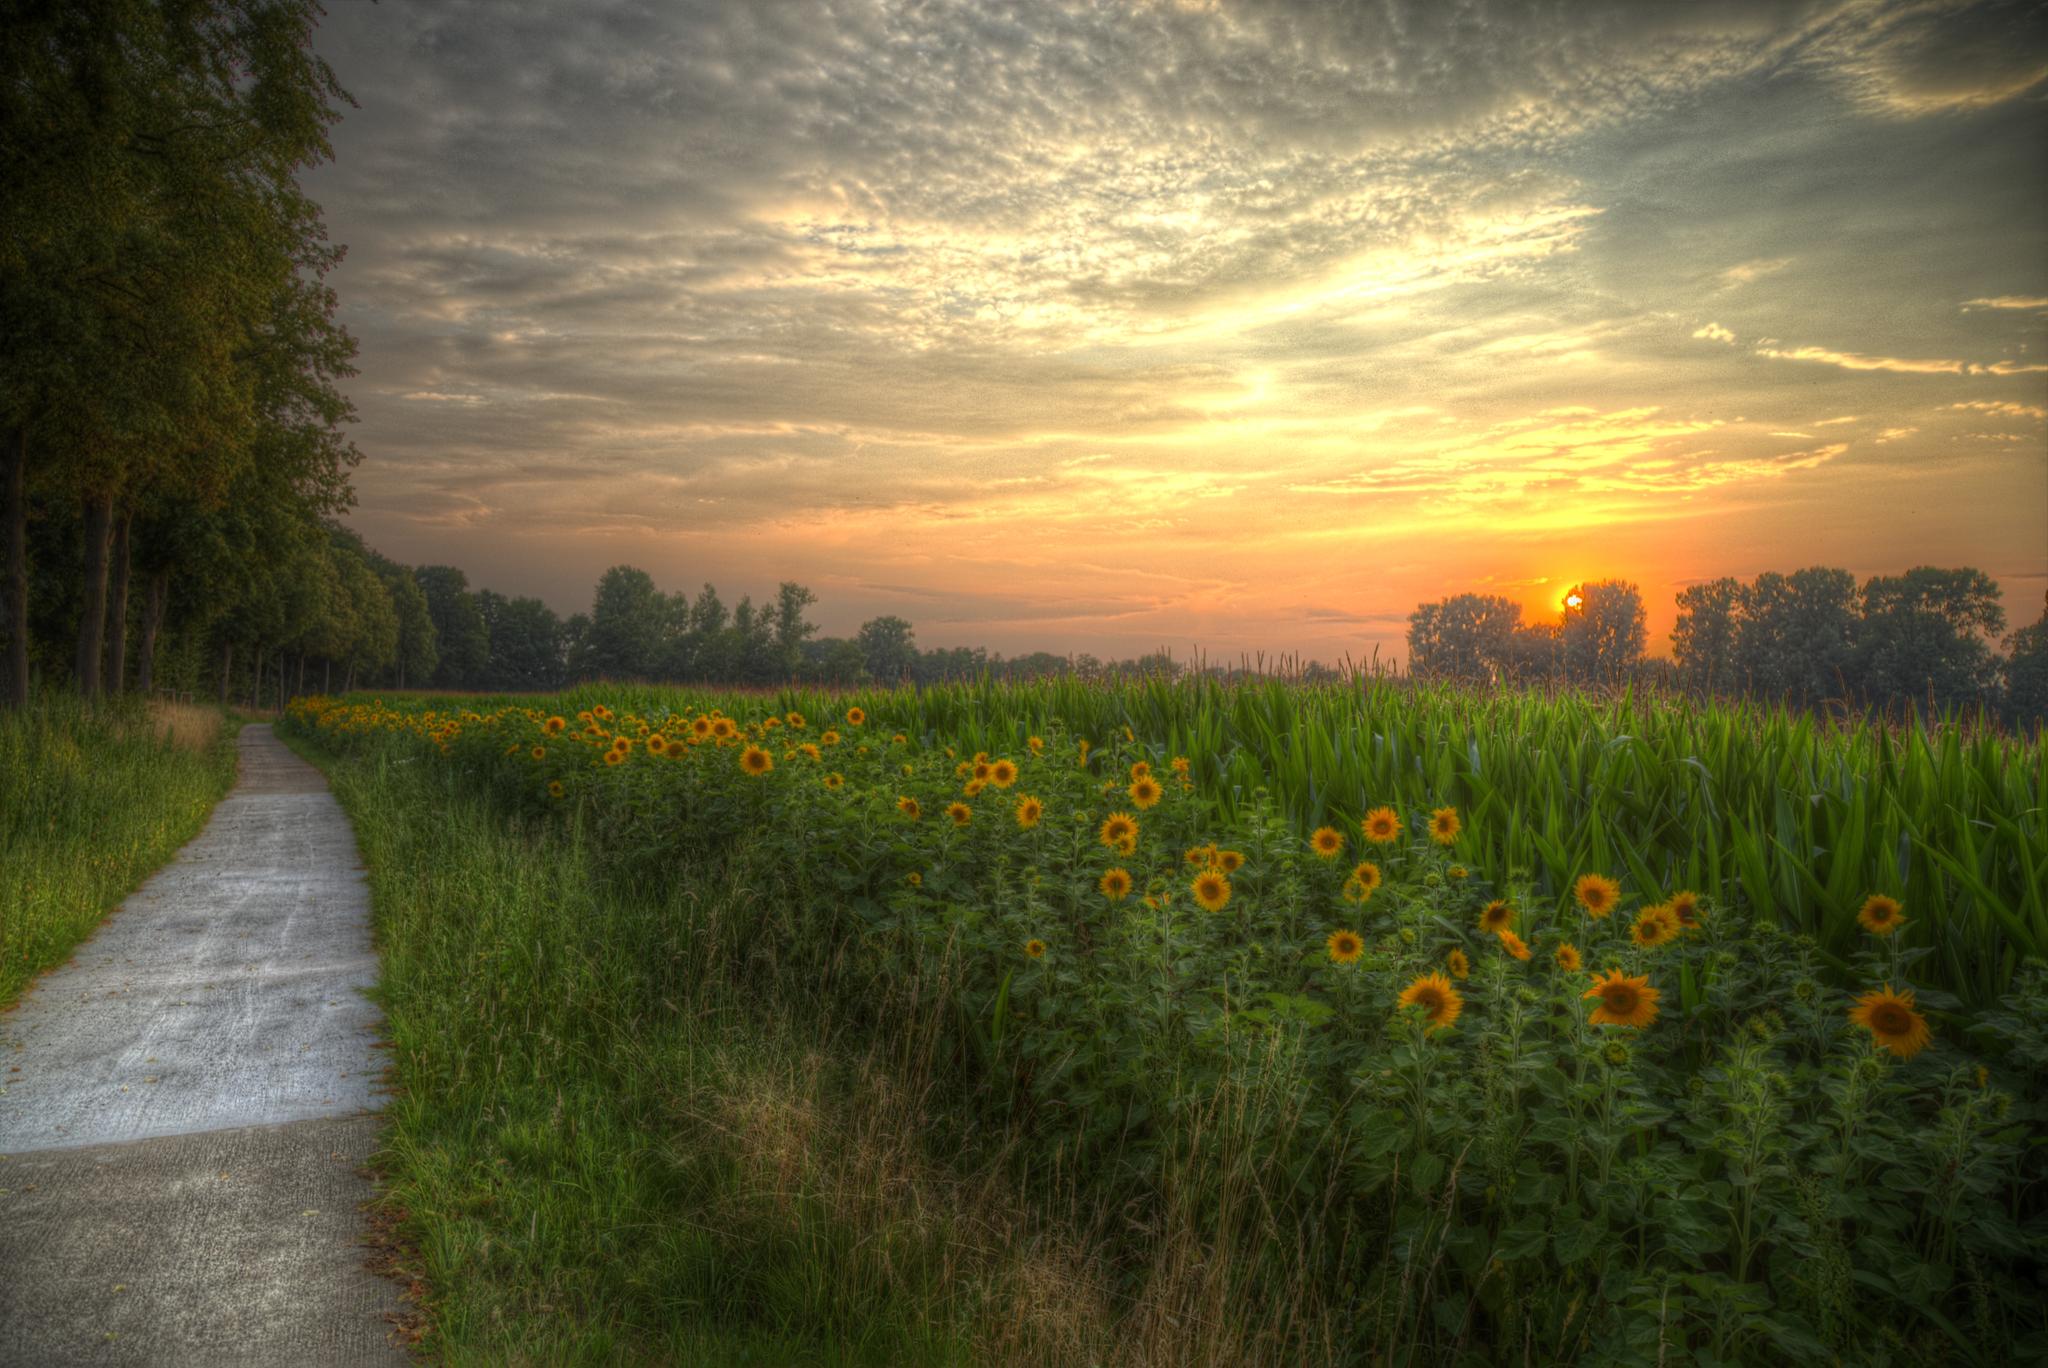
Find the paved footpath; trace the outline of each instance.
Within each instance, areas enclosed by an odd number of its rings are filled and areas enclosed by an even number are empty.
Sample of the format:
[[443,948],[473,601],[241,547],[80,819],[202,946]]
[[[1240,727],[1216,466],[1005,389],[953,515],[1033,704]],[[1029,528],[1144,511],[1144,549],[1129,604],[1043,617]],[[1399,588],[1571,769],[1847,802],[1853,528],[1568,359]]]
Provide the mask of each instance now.
[[0,1021],[0,1364],[368,1365],[406,1362],[389,1337],[398,1288],[366,1269],[361,1204],[372,1192],[359,1171],[376,1143],[377,1011],[360,992],[376,981],[367,891],[349,823],[319,774],[259,724],[240,732],[240,780],[197,838],[132,896],[63,967],[42,977]]

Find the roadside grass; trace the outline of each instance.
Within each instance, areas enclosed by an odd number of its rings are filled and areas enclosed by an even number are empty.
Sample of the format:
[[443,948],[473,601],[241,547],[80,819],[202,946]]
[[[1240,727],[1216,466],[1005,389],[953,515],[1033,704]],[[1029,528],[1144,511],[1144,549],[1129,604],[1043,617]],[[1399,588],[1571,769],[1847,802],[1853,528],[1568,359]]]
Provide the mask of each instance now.
[[379,1164],[409,1268],[428,1288],[426,1350],[454,1362],[599,1363],[625,1358],[702,1363],[921,1364],[1106,1361],[1111,1318],[1102,1275],[1055,1224],[1023,1210],[1006,1178],[1002,1137],[942,1144],[914,1043],[871,1047],[792,988],[776,949],[779,894],[757,869],[680,867],[658,883],[601,878],[585,830],[506,818],[444,771],[384,755],[338,759],[292,740],[325,768],[354,824],[371,883],[396,1091]]
[[37,974],[64,961],[122,899],[194,836],[234,780],[233,729],[216,709],[118,698],[91,705],[65,694],[39,694],[24,711],[0,710],[0,1008],[9,1007]]

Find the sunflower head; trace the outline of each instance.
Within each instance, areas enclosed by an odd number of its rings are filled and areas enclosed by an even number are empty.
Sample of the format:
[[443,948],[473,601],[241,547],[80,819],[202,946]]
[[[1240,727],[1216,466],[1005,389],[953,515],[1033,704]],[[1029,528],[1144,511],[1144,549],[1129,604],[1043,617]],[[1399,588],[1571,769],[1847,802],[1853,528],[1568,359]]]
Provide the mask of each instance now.
[[1455,978],[1461,980],[1468,978],[1470,973],[1470,960],[1462,948],[1454,948],[1447,954],[1445,962],[1449,973]]
[[1902,905],[1896,900],[1881,893],[1868,896],[1857,913],[1857,921],[1867,931],[1880,937],[1889,936],[1907,921],[1902,914]]
[[913,820],[921,818],[922,812],[920,803],[915,798],[908,796],[901,796],[898,800],[898,810]]
[[612,745],[612,749],[622,754],[630,752],[633,744],[630,738],[621,735],[614,738]]
[[1494,900],[1486,905],[1480,914],[1479,923],[1482,929],[1495,934],[1512,928],[1516,915],[1514,910],[1505,900]]
[[1333,827],[1324,826],[1318,828],[1312,835],[1310,841],[1311,848],[1317,857],[1327,860],[1333,859],[1344,850],[1344,836]]
[[559,799],[564,796],[565,790],[561,781],[557,780],[548,783],[548,791],[551,798]]
[[841,738],[836,730],[828,729],[820,736],[820,745],[825,746],[831,746],[837,744]]
[[1606,974],[1596,976],[1593,985],[1581,997],[1590,1000],[1598,999],[1599,1004],[1588,1018],[1593,1025],[1611,1024],[1640,1029],[1656,1021],[1661,991],[1648,985],[1648,975],[1627,977],[1618,969],[1610,969]]
[[530,750],[531,758],[537,761],[545,759],[546,753],[546,747],[539,745],[534,745]]
[[1399,814],[1391,807],[1383,806],[1369,811],[1361,821],[1361,830],[1367,840],[1380,844],[1392,843],[1398,839],[1401,829]]
[[1027,746],[1034,755],[1042,754],[1045,743],[1042,737],[1034,735],[1027,738]]
[[604,763],[609,766],[616,766],[625,760],[625,754],[616,750],[609,749],[604,752]]
[[1043,816],[1043,806],[1038,798],[1027,795],[1020,798],[1016,806],[1015,813],[1016,820],[1020,828],[1027,829],[1035,827]]
[[1156,780],[1147,775],[1134,780],[1127,791],[1133,804],[1141,810],[1149,809],[1158,803],[1163,794],[1163,790]]
[[721,716],[710,719],[709,724],[709,731],[712,737],[719,740],[730,739],[735,733],[735,724],[729,719]]
[[1682,929],[1689,931],[1696,929],[1700,923],[1700,896],[1692,891],[1681,890],[1670,897],[1664,905],[1669,909]]
[[1220,869],[1212,868],[1203,871],[1196,876],[1191,885],[1191,890],[1197,902],[1208,911],[1214,912],[1222,910],[1231,900],[1232,890],[1228,879]]
[[1130,777],[1135,780],[1150,776],[1152,768],[1148,762],[1142,760],[1133,763],[1130,769]]
[[1604,875],[1589,873],[1579,877],[1574,887],[1574,897],[1590,915],[1596,918],[1604,918],[1612,913],[1620,898],[1620,885]]
[[829,790],[836,790],[842,787],[844,783],[844,777],[835,771],[827,774],[823,777],[823,786]]
[[1667,905],[1660,904],[1641,909],[1630,932],[1630,939],[1641,948],[1656,948],[1673,940],[1680,934],[1680,927],[1675,915]]
[[1371,861],[1362,861],[1354,867],[1351,878],[1361,885],[1367,898],[1383,884],[1383,875],[1380,867]]
[[714,725],[709,717],[699,716],[691,724],[690,729],[693,735],[701,739],[713,735],[714,731]]
[[1910,990],[1896,991],[1887,983],[1883,988],[1861,994],[1848,1014],[1851,1022],[1869,1031],[1875,1044],[1902,1059],[1912,1058],[1931,1042],[1931,1033],[1925,1018],[1916,1009],[1914,995]]
[[1218,852],[1216,847],[1212,844],[1188,849],[1185,853],[1185,862],[1191,865],[1204,866],[1214,863]]
[[1218,850],[1214,865],[1226,875],[1234,873],[1243,866],[1245,859],[1243,854],[1235,850]]
[[773,760],[767,751],[757,746],[748,746],[741,756],[741,768],[749,774],[758,776],[767,774],[773,767]]
[[1425,1030],[1430,1033],[1451,1027],[1462,1012],[1463,1000],[1450,979],[1439,971],[1417,977],[1399,996],[1398,1007],[1419,1009],[1426,1022]]
[[1006,788],[1015,782],[1018,776],[1018,769],[1014,762],[1004,759],[999,759],[990,766],[989,781],[999,788]]
[[1496,934],[1504,950],[1513,958],[1519,961],[1527,961],[1530,957],[1530,952],[1525,942],[1512,930],[1502,929]]
[[1112,849],[1120,848],[1127,842],[1135,842],[1140,828],[1135,819],[1125,813],[1115,813],[1107,817],[1100,826],[1098,834],[1101,844]]
[[1027,941],[1023,948],[1026,955],[1034,960],[1043,958],[1047,950],[1046,942],[1041,939],[1034,938]]
[[948,805],[946,813],[955,826],[964,827],[971,821],[972,811],[967,803],[956,801]]
[[1578,972],[1583,967],[1580,953],[1575,946],[1567,941],[1559,945],[1555,953],[1555,962],[1560,969],[1573,973]]
[[1339,964],[1354,964],[1362,956],[1364,945],[1362,938],[1355,932],[1347,929],[1339,929],[1331,933],[1326,942],[1329,958]]
[[804,717],[800,712],[790,711],[785,718],[786,724],[793,729],[802,729],[807,725]]
[[544,725],[545,731],[550,735],[560,734],[565,728],[566,724],[564,719],[559,715],[549,717]]
[[1431,817],[1430,830],[1431,839],[1440,845],[1449,846],[1455,842],[1462,828],[1461,820],[1455,807],[1445,807],[1434,810]]
[[1132,886],[1132,879],[1129,873],[1121,868],[1110,868],[1098,880],[1098,888],[1110,901],[1120,901],[1130,893]]
[[845,720],[849,725],[858,727],[863,725],[866,719],[864,711],[860,707],[856,706],[848,709],[845,715]]
[[654,754],[664,754],[669,744],[665,736],[660,733],[654,733],[648,737],[646,744],[649,751]]

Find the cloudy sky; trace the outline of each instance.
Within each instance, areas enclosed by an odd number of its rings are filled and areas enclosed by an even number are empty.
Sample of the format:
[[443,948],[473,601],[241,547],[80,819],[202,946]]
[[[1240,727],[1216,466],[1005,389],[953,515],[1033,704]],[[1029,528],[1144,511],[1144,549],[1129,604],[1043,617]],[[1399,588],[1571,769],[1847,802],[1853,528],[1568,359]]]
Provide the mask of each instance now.
[[311,187],[349,258],[335,280],[361,352],[357,528],[400,560],[459,564],[474,582],[579,609],[605,566],[629,561],[672,590],[715,581],[731,600],[793,578],[814,588],[827,632],[888,612],[916,622],[921,643],[1131,654],[1149,647],[1395,657],[1415,603],[1466,590],[1506,593],[1545,616],[1576,579],[1629,578],[1650,602],[1655,650],[1684,583],[1823,562],[1874,575],[1924,563],[1979,565],[2000,579],[2015,623],[2038,617],[2048,574],[2048,18],[2033,4],[1810,0],[1545,5],[1449,0],[1006,3],[984,0],[333,0],[317,44],[356,99]]

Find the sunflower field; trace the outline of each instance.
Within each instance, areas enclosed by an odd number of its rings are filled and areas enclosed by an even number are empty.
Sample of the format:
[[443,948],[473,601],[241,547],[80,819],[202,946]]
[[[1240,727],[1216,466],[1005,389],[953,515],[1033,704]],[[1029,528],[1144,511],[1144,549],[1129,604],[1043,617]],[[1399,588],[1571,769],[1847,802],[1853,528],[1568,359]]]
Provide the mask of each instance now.
[[2039,1138],[2048,1065],[2047,770],[2037,741],[1821,726],[1733,709],[1363,687],[1053,684],[839,695],[592,688],[550,699],[300,699],[285,725],[319,751],[443,768],[517,820],[574,826],[611,866],[644,878],[681,863],[725,862],[760,874],[759,924],[729,953],[735,974],[772,960],[775,991],[890,1004],[866,1029],[916,1037],[958,1124],[1011,1134],[1019,1189],[1059,1191],[1104,1213],[1130,1304],[1153,1295],[1167,1248],[1187,1306],[1217,1307],[1215,1362],[1696,1361],[1980,1362],[2048,1355],[2048,1168]]

